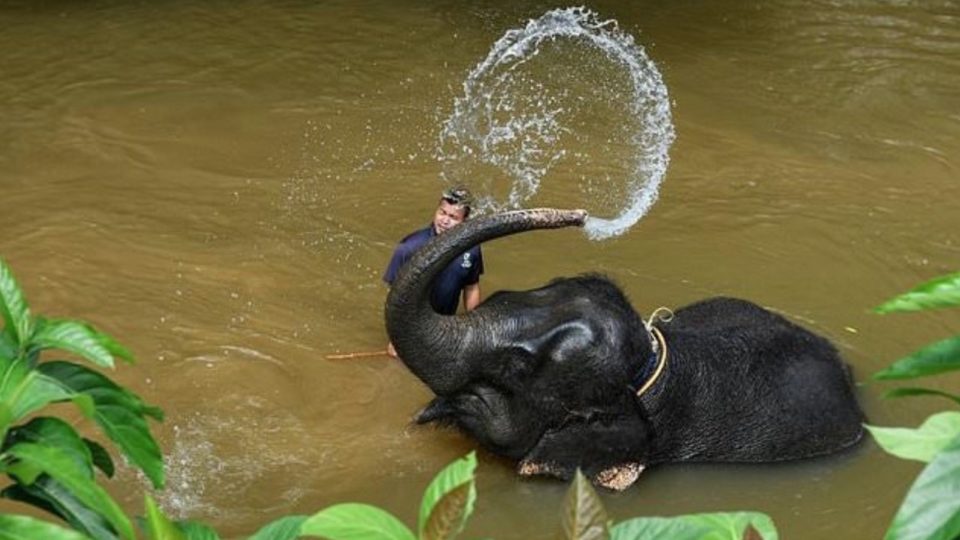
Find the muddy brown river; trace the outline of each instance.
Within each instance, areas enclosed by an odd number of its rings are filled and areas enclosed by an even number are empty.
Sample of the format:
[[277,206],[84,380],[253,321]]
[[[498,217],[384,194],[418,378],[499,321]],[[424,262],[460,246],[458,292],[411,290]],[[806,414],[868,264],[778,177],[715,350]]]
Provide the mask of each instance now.
[[[0,9],[0,253],[15,272],[36,314],[85,319],[120,339],[139,359],[135,366],[120,365],[113,376],[165,410],[168,418],[154,430],[167,458],[168,487],[155,496],[171,516],[207,521],[226,537],[240,537],[283,515],[312,513],[332,503],[354,501],[380,505],[413,525],[422,491],[437,470],[475,447],[458,434],[414,427],[410,417],[431,396],[401,363],[383,358],[328,362],[327,353],[373,350],[384,346],[382,271],[402,235],[428,223],[443,181],[437,138],[467,75],[506,31],[561,5],[538,2],[267,1],[204,2],[6,1]],[[928,342],[957,333],[960,311],[878,316],[870,308],[926,279],[958,269],[960,250],[960,4],[954,1],[890,2],[773,0],[769,2],[593,1],[588,7],[636,39],[659,69],[669,93],[676,137],[658,200],[644,218],[623,235],[597,242],[572,229],[517,236],[485,244],[484,292],[535,287],[554,277],[597,270],[619,281],[641,314],[719,294],[749,298],[831,338],[860,380]],[[853,452],[808,462],[754,466],[686,465],[649,469],[628,492],[602,495],[612,518],[755,509],[770,514],[785,539],[880,538],[921,465],[888,457],[869,440]],[[481,451],[476,510],[465,537],[553,538],[566,486],[559,481],[518,479],[508,464]],[[928,399],[882,401],[883,384],[862,384],[860,401],[873,424],[915,425],[947,404]],[[541,202],[578,203],[576,192],[557,195],[557,189],[608,173],[592,162],[544,176]],[[125,467],[108,487],[130,514],[141,514],[145,480]],[[589,125],[596,133],[617,132],[617,116],[605,115]],[[956,389],[956,376],[929,381],[928,385]],[[14,502],[0,502],[0,512],[21,511]]]

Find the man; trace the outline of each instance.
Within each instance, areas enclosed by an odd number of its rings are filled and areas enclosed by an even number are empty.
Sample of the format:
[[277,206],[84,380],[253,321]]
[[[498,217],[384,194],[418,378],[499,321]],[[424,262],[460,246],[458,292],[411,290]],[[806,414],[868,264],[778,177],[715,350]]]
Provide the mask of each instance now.
[[[435,279],[431,296],[431,304],[438,313],[452,315],[456,313],[461,293],[464,307],[468,311],[473,310],[480,303],[481,297],[479,279],[483,271],[482,253],[479,245],[471,248],[452,261]],[[391,286],[405,263],[425,244],[434,237],[447,231],[468,219],[471,209],[470,192],[463,188],[454,188],[443,191],[431,224],[405,237],[396,248],[382,280]],[[393,344],[388,342],[387,351],[390,356],[397,357]]]

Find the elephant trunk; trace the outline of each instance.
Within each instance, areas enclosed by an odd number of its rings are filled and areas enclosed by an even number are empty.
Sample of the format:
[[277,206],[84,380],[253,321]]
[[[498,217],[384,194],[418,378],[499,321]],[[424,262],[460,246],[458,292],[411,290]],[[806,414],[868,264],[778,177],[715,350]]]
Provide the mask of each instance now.
[[436,313],[429,302],[434,278],[455,259],[472,246],[488,240],[529,230],[582,226],[588,216],[584,210],[533,209],[507,212],[468,221],[436,237],[420,249],[403,268],[387,296],[385,314],[387,332],[399,355],[409,369],[438,395],[449,395],[471,379],[480,341],[486,341],[478,338],[493,321],[484,321],[491,316],[479,309],[464,316],[447,316]]

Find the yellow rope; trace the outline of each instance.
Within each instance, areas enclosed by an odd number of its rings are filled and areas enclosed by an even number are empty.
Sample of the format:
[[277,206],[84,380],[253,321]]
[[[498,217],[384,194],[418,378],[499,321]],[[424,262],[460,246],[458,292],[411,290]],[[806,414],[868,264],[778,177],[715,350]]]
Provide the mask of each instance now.
[[655,337],[659,345],[658,358],[658,364],[653,374],[643,386],[637,390],[636,395],[637,397],[641,397],[658,379],[667,363],[667,344],[661,332],[655,327],[650,324],[649,329]]
[[665,322],[669,322],[673,320],[674,314],[670,309],[664,306],[662,306],[655,309],[648,318],[648,322],[644,324],[648,327],[657,321]]

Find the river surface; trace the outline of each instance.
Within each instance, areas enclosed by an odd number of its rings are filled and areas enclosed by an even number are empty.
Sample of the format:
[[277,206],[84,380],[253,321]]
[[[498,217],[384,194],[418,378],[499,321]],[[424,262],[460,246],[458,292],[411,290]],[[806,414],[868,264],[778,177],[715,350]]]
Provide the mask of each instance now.
[[[384,346],[382,271],[398,239],[429,222],[442,182],[437,140],[466,76],[506,31],[561,5],[538,2],[234,1],[211,2],[5,2],[0,10],[0,256],[12,266],[36,314],[87,319],[134,350],[138,365],[118,367],[115,377],[167,411],[155,432],[168,460],[168,488],[156,496],[169,514],[209,522],[226,537],[240,537],[285,514],[309,514],[335,502],[379,504],[413,525],[421,492],[437,470],[474,447],[458,434],[410,426],[411,416],[431,395],[399,362],[380,358],[328,362],[325,354],[376,349]],[[721,294],[749,298],[831,338],[853,366],[858,381],[925,343],[953,335],[960,326],[957,312],[877,316],[868,309],[930,277],[958,270],[960,252],[960,3],[907,1],[629,2],[620,0],[587,6],[635,37],[658,67],[669,90],[676,135],[658,203],[624,235],[597,243],[570,229],[509,238],[485,245],[484,292],[535,287],[554,277],[598,270],[618,280],[641,313]],[[870,441],[839,457],[775,466],[666,465],[646,472],[634,488],[602,497],[613,518],[752,509],[770,513],[785,539],[880,538],[921,465],[888,457]],[[478,473],[479,500],[466,535],[508,539],[551,538],[558,529],[564,483],[520,480],[507,464],[481,451]],[[882,401],[884,384],[863,384],[859,396],[872,423],[914,426],[947,403],[928,399]],[[144,480],[125,468],[109,488],[130,514],[141,514]],[[580,180],[546,175],[541,191]],[[591,128],[614,133],[618,126],[607,115]],[[928,383],[956,389],[956,377]],[[21,508],[3,501],[0,512]]]

